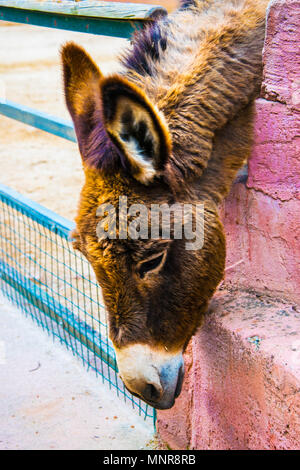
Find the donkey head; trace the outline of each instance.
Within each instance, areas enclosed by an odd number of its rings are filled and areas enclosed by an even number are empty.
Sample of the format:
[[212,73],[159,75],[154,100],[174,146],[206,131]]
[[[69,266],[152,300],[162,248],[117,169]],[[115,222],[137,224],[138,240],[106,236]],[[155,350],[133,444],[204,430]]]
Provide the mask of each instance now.
[[[116,75],[105,78],[91,59],[81,48],[73,44],[67,44],[62,53],[64,72],[66,102],[74,123],[85,172],[85,183],[82,190],[76,224],[75,245],[86,257],[92,265],[102,290],[109,317],[110,336],[115,348],[120,374],[128,390],[153,406],[161,409],[170,408],[180,392],[184,373],[182,354],[192,336],[201,323],[207,304],[223,275],[225,252],[224,234],[213,203],[208,201],[204,205],[204,224],[200,230],[205,234],[202,249],[187,249],[187,237],[175,238],[173,224],[166,237],[150,237],[151,223],[150,210],[154,205],[171,205],[189,203],[192,207],[193,227],[195,223],[195,208],[192,204],[196,199],[190,182],[181,192],[175,192],[172,183],[172,173],[168,167],[168,160],[172,152],[172,135],[164,117],[146,95],[144,91],[121,76]],[[126,201],[128,220],[132,222],[128,232],[134,235],[138,217],[145,207],[144,224],[139,237],[127,235],[127,228],[122,227],[116,220],[123,210],[121,201]],[[106,214],[113,208],[113,216],[110,220]],[[188,218],[182,218],[185,225]]]

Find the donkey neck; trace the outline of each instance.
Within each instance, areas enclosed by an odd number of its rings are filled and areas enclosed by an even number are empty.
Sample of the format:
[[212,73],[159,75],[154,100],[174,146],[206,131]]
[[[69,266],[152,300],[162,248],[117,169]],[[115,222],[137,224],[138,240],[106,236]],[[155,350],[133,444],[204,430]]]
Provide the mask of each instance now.
[[205,2],[205,14],[199,15],[199,5],[190,9],[176,12],[168,18],[160,19],[137,36],[130,54],[123,61],[127,78],[142,87],[151,100],[164,115],[172,136],[173,152],[170,162],[186,182],[188,177],[200,177],[207,166],[211,156],[215,132],[221,129],[252,101],[258,95],[261,83],[262,66],[261,53],[263,47],[266,0],[255,2],[248,0],[229,2]]

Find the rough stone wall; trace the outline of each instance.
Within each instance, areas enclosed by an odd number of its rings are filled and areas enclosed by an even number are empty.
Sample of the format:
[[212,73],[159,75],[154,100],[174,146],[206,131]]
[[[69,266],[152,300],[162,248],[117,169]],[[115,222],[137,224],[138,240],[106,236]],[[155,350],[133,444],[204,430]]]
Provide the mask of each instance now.
[[223,217],[227,238],[227,267],[225,281],[217,293],[203,329],[193,339],[186,354],[186,375],[183,391],[172,410],[158,412],[158,431],[163,445],[177,449],[300,449],[300,203],[300,15],[300,0],[273,0],[269,6],[264,54],[264,77],[261,96],[256,103],[255,142],[249,165],[249,177],[246,185],[235,184],[223,208]]
[[265,45],[263,54],[264,68],[264,78],[261,96],[256,103],[255,143],[249,165],[249,175],[246,187],[240,184],[234,185],[232,192],[225,205],[224,212],[224,220],[227,236],[227,258],[229,267],[242,260],[233,270],[229,268],[226,274],[226,281],[235,284],[261,291],[268,290],[274,294],[300,301],[300,266],[299,262],[300,244],[300,103],[300,2],[295,0],[274,0],[269,7]]

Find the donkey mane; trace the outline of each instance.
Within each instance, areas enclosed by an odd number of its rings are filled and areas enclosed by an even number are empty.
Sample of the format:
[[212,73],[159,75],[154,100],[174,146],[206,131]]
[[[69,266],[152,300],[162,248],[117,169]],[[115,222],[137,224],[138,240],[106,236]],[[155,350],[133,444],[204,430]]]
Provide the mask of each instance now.
[[[159,61],[161,56],[166,49],[168,44],[167,32],[165,29],[168,23],[168,17],[163,17],[159,22],[157,17],[156,21],[151,23],[141,31],[135,33],[132,38],[133,47],[132,51],[126,53],[121,57],[121,61],[127,70],[134,72],[143,76],[146,75],[152,76],[154,71],[149,60],[149,57],[152,62]],[[178,11],[187,9],[196,6],[198,0],[181,0]],[[203,0],[203,4],[207,3],[206,0]]]
[[[158,21],[150,24],[141,31],[135,33],[133,39],[133,50],[123,55],[121,60],[126,69],[143,76],[147,75],[152,76],[154,71],[151,67],[151,63],[159,60],[161,55],[167,49],[167,34],[162,28]],[[151,59],[150,63],[149,56]]]
[[[265,9],[268,1],[238,0],[182,0],[180,8],[168,17],[159,18],[141,32],[136,33],[133,39],[132,49],[122,56],[121,60],[125,70],[125,76],[132,82],[144,90],[146,94],[165,116],[172,137],[173,149],[166,167],[166,175],[172,175],[169,181],[176,192],[189,179],[194,181],[198,178],[206,198],[212,197],[218,203],[228,192],[236,172],[247,158],[251,147],[252,123],[252,105],[254,98],[258,96],[261,84],[262,67],[261,52],[264,36]],[[235,140],[235,156],[231,155],[233,146],[225,136],[234,136],[238,136]],[[223,158],[216,154],[220,140],[223,144],[221,151]]]

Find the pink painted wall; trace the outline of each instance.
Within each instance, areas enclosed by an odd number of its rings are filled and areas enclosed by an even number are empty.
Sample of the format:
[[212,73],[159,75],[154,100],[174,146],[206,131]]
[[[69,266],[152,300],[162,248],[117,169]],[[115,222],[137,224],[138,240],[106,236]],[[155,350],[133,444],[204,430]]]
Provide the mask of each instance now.
[[227,271],[226,276],[227,282],[260,290],[270,290],[279,295],[300,301],[300,144],[300,0],[276,0],[270,3],[268,15],[265,45],[263,54],[264,68],[264,77],[261,96],[256,103],[255,143],[249,165],[249,174],[247,186],[235,184],[225,206],[224,219],[228,241],[227,246],[228,262],[229,266],[241,259],[245,260],[235,268]]
[[186,354],[186,372],[184,389],[172,410],[158,412],[158,429],[162,443],[174,449],[300,449],[300,208],[300,0],[273,0],[269,6],[264,54],[264,78],[261,96],[256,103],[255,143],[249,165],[248,185],[235,184],[222,210],[227,239],[227,266],[225,282],[212,303],[212,313],[208,317],[203,329],[193,339]]
[[158,429],[162,444],[174,449],[300,449],[300,310],[294,310],[294,304],[259,298],[255,295],[239,290],[233,291],[221,290],[216,296],[204,326],[194,338],[185,356],[187,371],[184,384],[184,389],[172,409],[158,412]]

